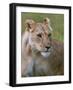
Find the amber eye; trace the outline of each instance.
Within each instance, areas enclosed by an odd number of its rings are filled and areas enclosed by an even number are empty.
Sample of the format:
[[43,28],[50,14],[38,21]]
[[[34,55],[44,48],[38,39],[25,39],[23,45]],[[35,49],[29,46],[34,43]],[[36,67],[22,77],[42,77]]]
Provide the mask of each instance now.
[[43,36],[41,34],[37,34],[37,36],[41,38]]
[[51,33],[49,33],[48,36],[49,38],[51,35]]

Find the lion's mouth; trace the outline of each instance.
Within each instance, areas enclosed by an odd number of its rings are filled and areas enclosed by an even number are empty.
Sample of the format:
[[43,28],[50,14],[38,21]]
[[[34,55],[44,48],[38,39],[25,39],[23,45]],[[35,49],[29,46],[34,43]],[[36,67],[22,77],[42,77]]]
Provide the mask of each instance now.
[[44,57],[48,57],[51,53],[52,49],[50,46],[50,48],[44,51],[41,51],[41,55]]
[[41,52],[45,52],[46,53],[51,51],[52,47],[47,48],[49,49],[45,48],[46,49],[41,50]]
[[41,52],[41,55],[44,57],[48,57],[49,56],[51,52]]
[[45,49],[47,48],[40,50],[38,50],[33,48],[32,51],[35,53],[39,53],[45,58],[49,57],[50,53],[51,55],[52,47],[48,48],[50,49]]

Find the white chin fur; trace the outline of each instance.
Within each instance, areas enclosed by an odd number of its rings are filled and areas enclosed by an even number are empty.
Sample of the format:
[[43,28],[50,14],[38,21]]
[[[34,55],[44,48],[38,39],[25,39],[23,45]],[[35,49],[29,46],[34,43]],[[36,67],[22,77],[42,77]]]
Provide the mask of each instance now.
[[44,57],[48,57],[50,54],[50,52],[41,52],[41,55]]

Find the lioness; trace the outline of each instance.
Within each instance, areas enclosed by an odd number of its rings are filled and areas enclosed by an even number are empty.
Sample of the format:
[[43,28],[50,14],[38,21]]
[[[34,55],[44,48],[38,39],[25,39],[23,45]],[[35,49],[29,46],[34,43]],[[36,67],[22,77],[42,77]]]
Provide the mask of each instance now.
[[64,73],[64,47],[63,43],[56,40],[52,39],[52,31],[53,33],[51,26],[50,27],[50,22],[49,18],[45,18],[42,23],[37,23],[33,20],[32,19],[28,19],[25,21],[26,29],[24,33],[22,35],[21,54],[21,73],[22,77],[35,76],[46,76],[59,75],[63,75]]

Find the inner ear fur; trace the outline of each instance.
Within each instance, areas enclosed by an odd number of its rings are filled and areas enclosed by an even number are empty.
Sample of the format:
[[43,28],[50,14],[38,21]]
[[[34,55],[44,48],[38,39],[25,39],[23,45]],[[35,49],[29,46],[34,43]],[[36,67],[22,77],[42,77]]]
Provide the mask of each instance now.
[[43,22],[45,26],[50,30],[48,31],[53,31],[51,26],[50,23],[50,19],[46,17],[46,19],[45,17]]
[[45,19],[44,17],[44,23],[45,25],[50,23],[50,19],[46,17]]
[[35,28],[35,21],[31,19],[27,19],[25,22],[25,29],[26,27],[27,31],[31,31],[32,32]]

